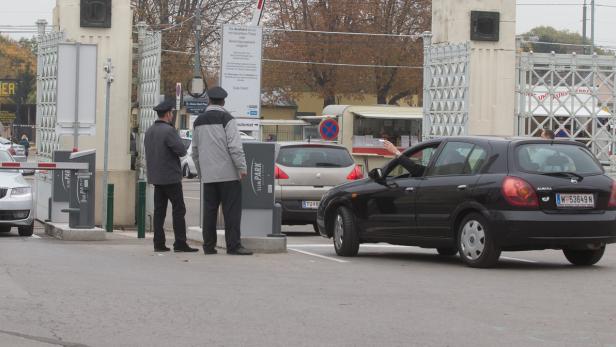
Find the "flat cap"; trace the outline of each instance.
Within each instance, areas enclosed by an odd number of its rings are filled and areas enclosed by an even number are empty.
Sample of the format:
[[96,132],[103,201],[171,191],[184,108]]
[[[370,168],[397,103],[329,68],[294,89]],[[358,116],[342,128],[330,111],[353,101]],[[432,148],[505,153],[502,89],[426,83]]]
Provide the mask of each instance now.
[[217,87],[210,88],[207,92],[208,97],[212,99],[225,99],[228,95],[228,94],[222,87],[216,86]]
[[173,100],[168,99],[164,101],[163,101],[153,108],[154,111],[161,112],[166,112],[175,109],[175,104]]

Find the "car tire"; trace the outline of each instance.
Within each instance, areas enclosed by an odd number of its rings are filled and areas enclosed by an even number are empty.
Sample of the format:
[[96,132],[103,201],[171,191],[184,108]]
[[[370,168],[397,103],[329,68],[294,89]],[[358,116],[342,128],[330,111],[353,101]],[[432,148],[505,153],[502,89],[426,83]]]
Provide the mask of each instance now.
[[469,267],[484,268],[493,267],[498,261],[501,251],[496,245],[493,238],[489,224],[486,218],[477,213],[470,213],[460,223],[457,235],[457,246],[461,258]]
[[444,256],[453,256],[457,254],[458,253],[458,249],[451,247],[444,247],[440,248],[437,248],[437,251],[439,255]]
[[332,225],[334,229],[332,233],[334,246],[337,255],[347,257],[357,256],[359,246],[359,239],[356,228],[353,214],[352,214],[351,210],[343,206],[338,208],[337,212],[334,218]]
[[22,226],[18,227],[18,232],[20,236],[28,237],[33,235],[33,225],[28,225],[30,226]]
[[3,225],[1,226],[0,227],[0,233],[7,233],[11,231],[11,226]]
[[317,223],[314,223],[312,224],[314,232],[318,235],[320,236],[320,234]]
[[590,266],[596,264],[602,257],[605,251],[605,246],[598,249],[586,250],[580,250],[564,249],[563,252],[568,261],[572,264],[578,266]]

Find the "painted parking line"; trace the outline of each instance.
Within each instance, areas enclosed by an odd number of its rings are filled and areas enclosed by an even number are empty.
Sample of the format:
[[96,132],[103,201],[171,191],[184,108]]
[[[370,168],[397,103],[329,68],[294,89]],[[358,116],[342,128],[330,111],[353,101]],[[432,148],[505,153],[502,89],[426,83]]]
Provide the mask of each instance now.
[[516,261],[520,262],[531,263],[539,263],[539,262],[531,260],[524,259],[511,257],[502,257],[501,255],[500,259]]
[[200,198],[196,197],[186,197],[185,195],[184,199],[195,200],[200,200]]
[[338,259],[331,257],[325,256],[318,254],[289,247],[287,249],[292,251],[311,256],[319,258],[337,262],[340,263],[347,263],[350,261]]
[[41,239],[41,237],[35,234],[34,234],[30,237],[36,239]]

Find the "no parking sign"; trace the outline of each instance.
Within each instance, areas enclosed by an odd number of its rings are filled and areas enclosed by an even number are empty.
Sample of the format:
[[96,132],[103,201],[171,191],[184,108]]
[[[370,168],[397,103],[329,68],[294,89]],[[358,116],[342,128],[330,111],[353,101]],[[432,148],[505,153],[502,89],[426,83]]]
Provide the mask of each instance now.
[[331,118],[325,118],[320,122],[319,127],[319,132],[321,136],[324,140],[332,140],[336,139],[339,133],[340,128],[338,123],[335,119]]

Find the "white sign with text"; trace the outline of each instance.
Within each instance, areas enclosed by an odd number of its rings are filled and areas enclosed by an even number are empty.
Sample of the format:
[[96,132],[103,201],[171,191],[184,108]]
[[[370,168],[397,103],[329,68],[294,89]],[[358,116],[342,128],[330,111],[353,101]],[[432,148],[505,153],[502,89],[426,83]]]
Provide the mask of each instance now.
[[220,85],[229,93],[224,106],[235,118],[260,118],[261,84],[262,38],[262,28],[255,26],[233,25],[223,25],[223,43],[221,57],[221,74]]

